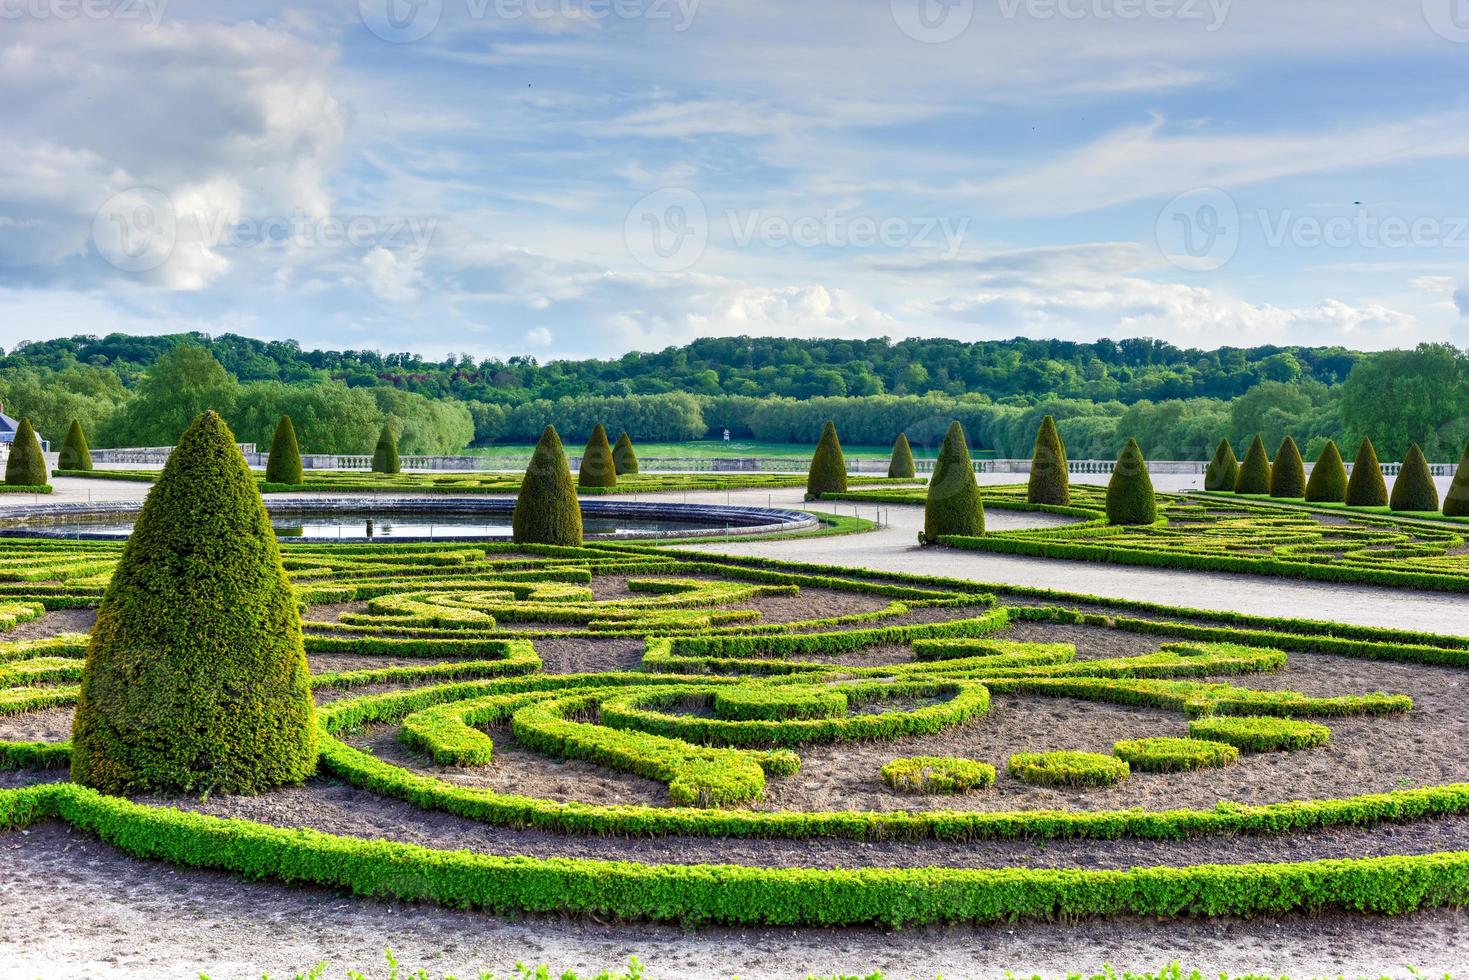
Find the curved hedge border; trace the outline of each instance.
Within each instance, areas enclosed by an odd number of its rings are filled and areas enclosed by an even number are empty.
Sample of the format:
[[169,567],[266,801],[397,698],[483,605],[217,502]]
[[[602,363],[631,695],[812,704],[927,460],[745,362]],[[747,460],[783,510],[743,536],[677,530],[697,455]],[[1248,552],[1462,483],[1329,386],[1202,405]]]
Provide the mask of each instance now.
[[888,786],[901,792],[929,794],[934,793],[958,794],[992,786],[996,777],[996,769],[989,764],[967,759],[948,757],[919,756],[894,759],[881,768],[880,775]]
[[1010,774],[1021,781],[1035,785],[1082,787],[1111,787],[1127,779],[1130,774],[1129,764],[1121,758],[1093,753],[1073,751],[1053,751],[1038,753],[1018,753],[1011,755],[1007,767]]
[[342,889],[358,896],[417,901],[496,912],[579,913],[687,924],[844,926],[870,924],[890,926],[1126,915],[1177,917],[1270,914],[1331,909],[1398,915],[1423,908],[1469,904],[1469,852],[1273,864],[1214,865],[1110,871],[1035,869],[775,869],[728,865],[649,865],[564,858],[532,859],[429,849],[412,844],[351,838],[142,805],[70,784],[49,784],[0,792],[0,829],[20,829],[49,818],[59,818],[135,857],[226,871],[243,876]]

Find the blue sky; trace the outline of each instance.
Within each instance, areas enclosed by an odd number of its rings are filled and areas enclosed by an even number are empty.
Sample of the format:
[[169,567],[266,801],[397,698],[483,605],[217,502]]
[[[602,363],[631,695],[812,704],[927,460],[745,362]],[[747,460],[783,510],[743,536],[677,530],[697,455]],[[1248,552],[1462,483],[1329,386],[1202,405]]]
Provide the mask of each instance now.
[[1184,346],[1337,343],[1368,350],[1469,336],[1469,0],[327,0],[295,4],[245,0],[0,0],[0,313],[0,345],[70,333],[230,331],[324,347],[493,355],[610,356],[724,334],[989,338],[1156,336]]

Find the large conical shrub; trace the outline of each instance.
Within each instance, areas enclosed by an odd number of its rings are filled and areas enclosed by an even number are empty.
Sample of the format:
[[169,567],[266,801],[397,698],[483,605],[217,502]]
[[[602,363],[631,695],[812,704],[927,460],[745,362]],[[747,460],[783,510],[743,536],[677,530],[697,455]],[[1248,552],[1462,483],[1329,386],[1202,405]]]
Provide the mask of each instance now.
[[275,432],[266,468],[266,482],[278,484],[299,485],[304,483],[304,473],[299,446],[293,424],[289,415],[282,415]]
[[578,472],[578,487],[597,489],[615,487],[617,482],[617,472],[612,450],[603,424],[596,424],[585,448]]
[[943,535],[960,535],[971,536],[983,534],[985,529],[985,516],[981,495],[976,481],[966,435],[961,423],[955,420],[948,428],[928,484],[925,511],[924,542],[935,543]]
[[62,470],[77,471],[92,471],[93,463],[88,442],[79,420],[72,420],[59,453],[57,468]]
[[317,734],[296,596],[283,568],[277,540],[253,476],[224,421],[212,411],[200,415],[183,434],[146,501],[101,602],[91,634],[73,727],[71,773],[74,781],[110,793],[255,793],[305,779],[317,768]]
[[1309,502],[1324,502],[1339,503],[1344,501],[1346,497],[1348,478],[1343,459],[1334,441],[1328,440],[1321,452],[1313,468],[1306,486],[1305,499]]
[[1030,503],[1058,505],[1066,505],[1070,502],[1068,465],[1065,447],[1059,435],[1053,417],[1047,414],[1043,419],[1037,434],[1030,468],[1027,499]]
[[22,417],[12,442],[5,472],[5,483],[16,486],[44,486],[48,484],[47,468],[39,440],[28,417]]
[[834,422],[828,420],[823,427],[809,470],[806,495],[808,499],[818,499],[824,492],[846,492],[848,485],[845,461]]
[[887,477],[893,479],[913,479],[916,475],[916,467],[910,444],[905,433],[900,433],[893,446]]
[[1279,448],[1271,471],[1270,494],[1272,498],[1301,498],[1305,495],[1306,479],[1303,459],[1293,438],[1286,435]]
[[1106,500],[1106,510],[1109,523],[1113,525],[1148,525],[1156,522],[1156,506],[1155,493],[1142,452],[1135,439],[1129,439],[1119,457],[1108,485]]
[[1457,469],[1454,479],[1444,499],[1443,512],[1445,516],[1458,517],[1469,516],[1469,446],[1466,447]]
[[1233,492],[1236,487],[1240,468],[1239,463],[1228,438],[1223,438],[1206,469],[1204,485],[1206,491]]
[[1392,511],[1400,512],[1438,511],[1439,507],[1438,493],[1427,461],[1421,449],[1415,441],[1404,459],[1392,489],[1389,505]]
[[1245,458],[1241,464],[1235,486],[1235,492],[1241,494],[1266,494],[1270,492],[1271,472],[1271,464],[1261,437],[1258,433],[1251,442]]
[[1370,438],[1364,437],[1359,447],[1347,487],[1346,505],[1357,507],[1379,507],[1387,505],[1388,497],[1379,459]]
[[635,475],[639,473],[639,462],[631,438],[625,430],[620,436],[613,448],[613,459],[615,471],[618,476],[629,475]]
[[397,437],[390,423],[385,423],[374,451],[372,461],[372,471],[377,473],[392,474],[397,474],[401,472],[401,464],[397,446]]
[[583,543],[583,527],[581,511],[561,440],[553,426],[547,426],[542,433],[522,482],[512,518],[513,540],[518,543],[545,544],[576,547]]

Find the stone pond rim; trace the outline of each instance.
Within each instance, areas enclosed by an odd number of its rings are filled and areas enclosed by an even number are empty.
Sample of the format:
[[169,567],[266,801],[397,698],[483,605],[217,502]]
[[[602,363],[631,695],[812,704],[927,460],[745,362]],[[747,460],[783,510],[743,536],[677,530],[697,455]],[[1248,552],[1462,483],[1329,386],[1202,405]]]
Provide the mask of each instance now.
[[[662,531],[587,535],[587,540],[642,540],[693,539],[715,536],[783,534],[817,529],[820,521],[810,514],[779,508],[595,499],[580,501],[584,518],[667,522],[674,526]],[[300,500],[265,501],[271,518],[354,515],[402,518],[466,517],[483,518],[487,523],[508,525],[516,501],[512,498],[444,499],[346,496]],[[129,521],[136,519],[143,501],[93,503],[45,503],[33,505],[0,506],[0,537],[33,537],[72,540],[123,540],[117,533],[88,532],[85,526],[108,520]],[[503,541],[505,537],[492,535],[416,536],[358,536],[352,537],[311,538],[281,537],[283,543],[318,544],[324,541],[410,543],[489,540]]]

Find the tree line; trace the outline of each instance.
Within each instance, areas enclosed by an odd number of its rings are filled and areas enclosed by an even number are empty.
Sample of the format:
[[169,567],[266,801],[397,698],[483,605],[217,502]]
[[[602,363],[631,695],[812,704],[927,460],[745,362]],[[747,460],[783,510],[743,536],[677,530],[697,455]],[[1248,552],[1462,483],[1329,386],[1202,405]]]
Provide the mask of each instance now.
[[[1296,362],[1281,378],[1258,378],[1230,397],[1107,398],[1066,397],[1064,384],[1054,393],[1008,397],[990,389],[804,396],[678,390],[658,393],[598,393],[596,387],[573,394],[513,401],[427,394],[407,384],[367,383],[301,368],[301,360],[244,357],[242,352],[297,348],[276,342],[160,344],[160,338],[110,338],[98,345],[119,359],[102,365],[77,358],[92,347],[60,341],[23,346],[0,360],[0,398],[11,416],[28,415],[44,438],[58,440],[74,418],[81,421],[97,447],[167,444],[200,411],[216,409],[242,440],[268,445],[281,414],[295,418],[305,452],[356,453],[369,451],[386,421],[398,430],[403,453],[454,454],[472,445],[532,444],[549,423],[579,441],[599,422],[647,443],[719,438],[727,428],[734,439],[814,445],[825,420],[835,420],[848,444],[887,446],[903,432],[919,454],[934,455],[951,421],[960,420],[976,448],[1014,459],[1028,456],[1041,418],[1052,414],[1073,458],[1114,459],[1120,445],[1132,437],[1152,459],[1208,459],[1222,435],[1244,444],[1258,432],[1272,446],[1290,435],[1312,460],[1330,438],[1351,445],[1370,432],[1385,458],[1400,459],[1414,441],[1434,460],[1455,460],[1469,438],[1469,354],[1446,344],[1423,344],[1412,350],[1352,355],[1339,363],[1327,354],[1314,359],[1278,352],[1254,364]],[[1200,360],[1227,363],[1245,352],[1221,349]]]

